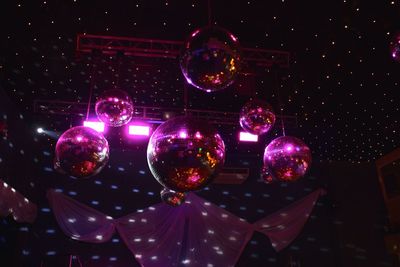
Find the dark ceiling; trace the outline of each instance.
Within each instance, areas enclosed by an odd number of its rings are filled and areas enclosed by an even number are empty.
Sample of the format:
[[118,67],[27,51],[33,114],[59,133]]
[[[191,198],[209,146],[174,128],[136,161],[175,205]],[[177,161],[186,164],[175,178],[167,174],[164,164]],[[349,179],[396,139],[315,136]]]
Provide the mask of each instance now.
[[[400,130],[399,113],[400,99],[399,80],[400,64],[390,58],[389,44],[400,25],[399,18],[400,5],[399,1],[280,1],[210,1],[212,21],[236,34],[243,46],[289,51],[292,59],[290,68],[280,71],[281,102],[285,114],[298,116],[298,128],[288,129],[287,134],[300,137],[312,148],[315,158],[322,160],[361,162],[373,160],[392,150],[400,145]],[[21,110],[30,118],[33,126],[38,116],[32,116],[34,99],[40,99],[87,102],[90,84],[94,84],[96,95],[116,83],[128,92],[138,105],[183,107],[183,80],[177,61],[154,60],[145,62],[130,58],[104,57],[95,61],[92,57],[76,57],[75,50],[76,34],[81,33],[172,40],[183,40],[194,30],[208,24],[208,1],[85,1],[81,0],[15,1],[5,0],[0,11],[2,30],[0,48],[0,84]],[[234,87],[218,93],[206,95],[191,88],[189,92],[189,107],[216,110],[228,110],[237,112],[249,95],[239,93]],[[253,82],[248,82],[246,88],[272,103],[279,110],[276,86],[272,81],[269,70],[265,70],[265,75],[259,73]],[[97,66],[95,75],[90,75],[94,62]],[[55,127],[51,120],[47,120],[47,127]]]

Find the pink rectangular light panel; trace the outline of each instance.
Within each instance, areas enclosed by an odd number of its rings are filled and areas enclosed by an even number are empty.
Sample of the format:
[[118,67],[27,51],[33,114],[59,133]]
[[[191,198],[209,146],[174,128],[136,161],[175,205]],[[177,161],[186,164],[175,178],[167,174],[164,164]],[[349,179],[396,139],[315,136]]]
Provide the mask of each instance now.
[[103,132],[105,131],[105,124],[103,122],[95,121],[84,121],[83,125],[86,127],[89,127],[97,131],[102,133]]
[[129,125],[129,132],[128,130],[129,135],[142,136],[149,136],[150,134],[150,128],[149,126],[137,125]]
[[239,140],[241,141],[250,142],[256,142],[258,141],[258,137],[259,136],[255,135],[245,132],[240,132],[239,136]]

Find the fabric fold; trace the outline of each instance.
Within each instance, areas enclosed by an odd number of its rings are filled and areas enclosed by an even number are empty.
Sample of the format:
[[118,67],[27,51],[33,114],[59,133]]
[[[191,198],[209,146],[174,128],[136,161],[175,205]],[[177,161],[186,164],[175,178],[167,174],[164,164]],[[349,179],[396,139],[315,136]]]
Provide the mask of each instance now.
[[314,206],[319,196],[326,192],[322,189],[318,189],[305,197],[280,210],[269,215],[253,224],[255,230],[262,233],[267,236],[270,240],[274,249],[279,252],[291,243],[301,231],[309,217]]
[[103,243],[110,240],[115,230],[115,224],[113,218],[102,213],[71,198],[53,190],[49,190],[47,193],[47,197],[56,219],[61,229],[65,234],[73,239],[93,243]]
[[6,217],[11,214],[15,221],[22,223],[32,223],[36,220],[37,212],[37,206],[26,198],[5,182],[0,179],[0,217]]
[[185,203],[178,207],[172,207],[163,203],[152,206],[142,211],[130,214],[118,219],[114,219],[53,190],[49,190],[47,196],[58,223],[63,232],[71,238],[92,243],[108,242],[116,228],[122,239],[140,264],[147,267],[181,266],[188,265],[198,267],[234,266],[238,260],[254,231],[259,231],[268,237],[276,251],[280,251],[292,242],[301,231],[309,216],[317,199],[324,191],[320,189],[315,191],[302,199],[252,224],[244,220],[208,201],[201,198],[193,193],[188,194]]
[[181,266],[187,264],[191,266],[234,266],[252,233],[252,226],[245,221],[219,207],[193,194],[188,194],[185,203],[175,208],[164,204],[160,204],[150,207],[143,212],[129,215],[118,220],[117,229],[123,239],[138,261],[143,266],[159,267],[164,266]]

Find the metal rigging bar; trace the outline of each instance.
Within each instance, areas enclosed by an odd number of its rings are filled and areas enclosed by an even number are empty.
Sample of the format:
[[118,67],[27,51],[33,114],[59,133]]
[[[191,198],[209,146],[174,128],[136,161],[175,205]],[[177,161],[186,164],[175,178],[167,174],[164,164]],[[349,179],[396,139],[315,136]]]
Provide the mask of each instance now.
[[[135,106],[134,109],[133,120],[140,120],[152,123],[161,123],[172,117],[180,115],[186,115],[204,119],[214,124],[221,125],[238,125],[239,117],[239,113],[235,112],[230,112],[210,110],[185,109],[162,107],[140,106]],[[82,117],[86,117],[87,103],[83,102],[74,102],[51,100],[34,100],[34,113],[52,115],[76,115]],[[284,119],[286,128],[297,128],[297,117],[292,115],[285,115],[281,116],[277,115],[277,121]]]
[[[115,54],[118,52],[122,52],[128,56],[162,58],[177,59],[184,43],[183,41],[177,41],[153,39],[150,39],[127,37],[105,36],[85,34],[78,34],[76,48],[77,53],[90,53],[96,50],[100,51],[105,54]],[[271,50],[254,48],[242,48],[243,58],[247,63],[253,63],[258,66],[267,67],[275,65],[284,68],[288,68],[290,63],[290,53],[286,51]]]

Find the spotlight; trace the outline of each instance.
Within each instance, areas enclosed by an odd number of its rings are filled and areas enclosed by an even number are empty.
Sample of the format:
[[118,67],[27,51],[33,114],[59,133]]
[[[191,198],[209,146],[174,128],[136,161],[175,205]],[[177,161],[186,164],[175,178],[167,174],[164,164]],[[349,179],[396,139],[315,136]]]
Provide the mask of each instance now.
[[240,132],[239,136],[239,140],[241,141],[250,142],[256,142],[258,141],[258,137],[259,136],[255,135],[245,132]]
[[105,124],[103,122],[95,121],[84,121],[83,126],[92,128],[93,129],[97,131],[102,133],[103,132],[105,131]]
[[37,129],[36,127],[36,132],[41,135],[51,137],[49,138],[57,139],[59,138],[59,134],[57,132],[47,129],[41,128],[43,127],[38,127]]
[[137,125],[129,125],[129,127],[128,131],[129,135],[142,136],[149,136],[150,134],[150,128],[149,126]]

